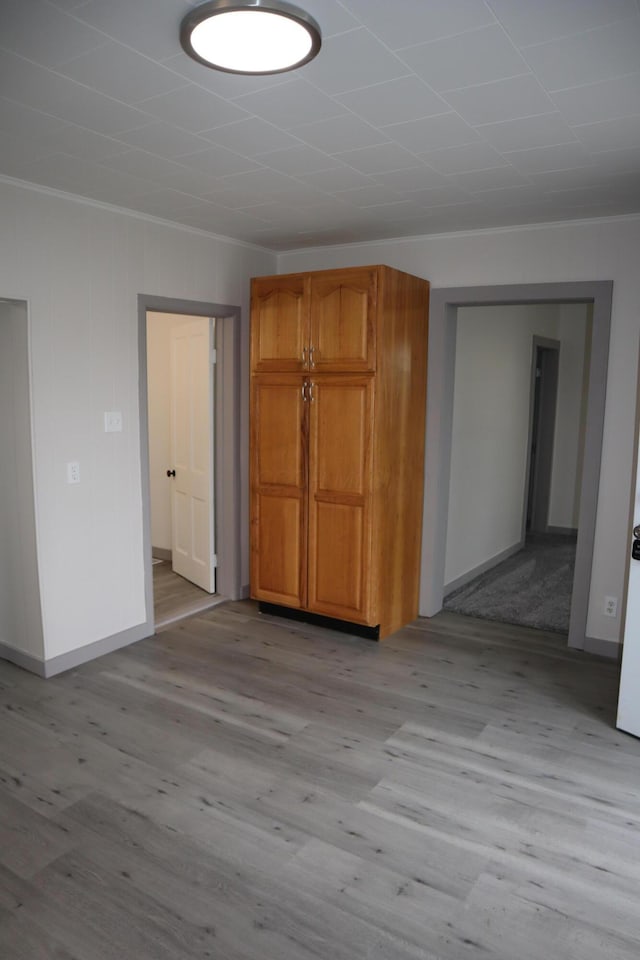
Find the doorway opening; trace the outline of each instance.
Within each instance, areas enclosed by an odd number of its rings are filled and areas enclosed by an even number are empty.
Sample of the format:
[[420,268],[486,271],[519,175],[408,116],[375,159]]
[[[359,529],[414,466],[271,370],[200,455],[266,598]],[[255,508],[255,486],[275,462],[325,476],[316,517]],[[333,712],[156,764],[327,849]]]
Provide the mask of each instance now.
[[38,562],[32,433],[29,311],[27,301],[0,298],[0,443],[2,447],[0,462],[0,532],[0,656],[40,675],[44,675],[45,655]]
[[531,422],[528,456],[529,462],[527,485],[527,499],[525,529],[527,534],[547,534],[550,503],[558,388],[560,342],[534,337],[533,342]]
[[586,410],[585,359],[591,324],[589,304],[551,304],[460,307],[456,322],[456,351],[449,506],[445,571],[445,609],[478,618],[531,627],[560,634],[568,633],[577,523],[581,440],[584,435]]
[[147,623],[155,630],[240,595],[240,537],[239,364],[239,308],[230,306],[140,295],[139,304],[141,446]]
[[193,613],[206,609],[218,602],[215,581],[216,570],[214,473],[215,373],[215,318],[153,311],[147,311],[147,382],[150,482],[151,536],[153,563],[154,618],[157,629]]
[[[431,303],[429,385],[426,443],[426,477],[420,614],[432,617],[442,608],[446,579],[445,567],[448,526],[452,521],[450,509],[450,494],[456,338],[459,309],[480,306],[551,304],[574,305],[590,304],[592,309],[591,340],[588,361],[586,409],[576,503],[577,537],[575,568],[573,576],[568,642],[570,647],[605,652],[597,640],[591,641],[586,634],[586,630],[600,468],[611,313],[612,282],[590,282],[541,284],[432,290]],[[526,500],[523,496],[521,519],[523,540],[526,533]],[[479,483],[475,464],[471,464],[468,477]]]

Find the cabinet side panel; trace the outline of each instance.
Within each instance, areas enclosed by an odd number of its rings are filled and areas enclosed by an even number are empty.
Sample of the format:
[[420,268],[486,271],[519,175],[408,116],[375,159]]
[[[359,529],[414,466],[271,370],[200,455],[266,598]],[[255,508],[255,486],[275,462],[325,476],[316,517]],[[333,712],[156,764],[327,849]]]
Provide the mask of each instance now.
[[374,582],[378,585],[381,638],[418,617],[424,479],[424,436],[425,432],[429,282],[386,267],[380,267],[378,327],[378,368],[375,415],[374,494]]

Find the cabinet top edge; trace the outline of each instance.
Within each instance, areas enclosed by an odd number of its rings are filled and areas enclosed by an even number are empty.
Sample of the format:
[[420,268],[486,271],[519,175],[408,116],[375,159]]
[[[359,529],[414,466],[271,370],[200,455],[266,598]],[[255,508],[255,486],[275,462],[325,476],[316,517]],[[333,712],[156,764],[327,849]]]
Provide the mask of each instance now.
[[430,283],[427,279],[385,264],[364,264],[362,265],[353,265],[342,267],[329,268],[318,270],[307,270],[295,271],[290,273],[259,275],[251,277],[251,282],[266,280],[302,278],[306,278],[325,275],[332,273],[344,272],[375,271],[389,271],[396,274],[403,274],[428,284]]

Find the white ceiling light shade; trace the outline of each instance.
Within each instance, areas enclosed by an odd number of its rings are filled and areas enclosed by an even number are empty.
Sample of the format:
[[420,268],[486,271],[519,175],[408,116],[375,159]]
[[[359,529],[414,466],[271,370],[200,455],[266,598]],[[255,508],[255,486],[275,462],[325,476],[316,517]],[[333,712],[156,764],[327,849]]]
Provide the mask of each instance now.
[[300,67],[315,57],[321,47],[321,35],[319,26],[311,16],[297,7],[282,0],[209,0],[190,11],[181,22],[180,41],[185,52],[194,59],[208,66],[225,72],[256,75],[280,73]]

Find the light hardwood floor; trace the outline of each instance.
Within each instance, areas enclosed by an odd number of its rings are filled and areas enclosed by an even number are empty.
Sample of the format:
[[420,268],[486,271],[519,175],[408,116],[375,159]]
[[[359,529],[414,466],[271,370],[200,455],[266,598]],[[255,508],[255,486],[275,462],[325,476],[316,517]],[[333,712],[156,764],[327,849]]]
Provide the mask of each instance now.
[[210,594],[173,572],[169,561],[162,561],[153,563],[154,622],[157,630],[191,614],[210,608],[221,602],[221,598],[214,594]]
[[618,673],[615,663],[568,651],[559,637],[445,614],[407,627],[382,644],[259,616],[253,603],[227,603],[124,650],[46,682],[0,661],[0,956],[17,960],[397,960],[548,960],[636,960],[640,954],[640,742],[613,729]]

